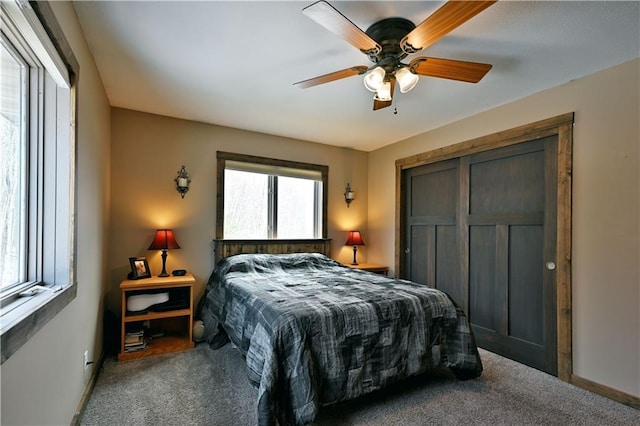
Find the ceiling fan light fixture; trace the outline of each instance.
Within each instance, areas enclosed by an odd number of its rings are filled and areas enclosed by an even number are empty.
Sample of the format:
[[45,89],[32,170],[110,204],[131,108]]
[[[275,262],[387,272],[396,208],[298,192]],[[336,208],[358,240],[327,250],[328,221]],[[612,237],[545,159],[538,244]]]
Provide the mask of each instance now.
[[383,82],[381,86],[376,93],[374,97],[375,100],[382,101],[390,101],[392,100],[391,93],[391,83],[388,81],[384,82]]
[[386,75],[385,71],[381,66],[376,67],[365,75],[363,80],[365,86],[368,90],[372,92],[376,92],[380,89],[384,82],[385,75]]
[[340,37],[367,56],[374,65],[369,66],[363,65],[355,66],[294,83],[296,87],[307,88],[357,75],[362,76],[365,88],[374,93],[373,111],[391,106],[396,83],[401,93],[409,92],[414,88],[421,76],[434,77],[477,84],[491,68],[491,64],[486,64],[441,58],[421,57],[414,58],[408,63],[400,62],[408,56],[427,48],[496,2],[495,0],[483,1],[463,1],[449,0],[418,25],[407,19],[399,17],[384,18],[373,23],[364,31],[326,1],[316,1],[302,10],[304,14],[331,32]]
[[413,73],[406,67],[402,67],[395,72],[396,79],[398,83],[401,93],[406,93],[413,89],[417,83],[419,79],[418,75]]

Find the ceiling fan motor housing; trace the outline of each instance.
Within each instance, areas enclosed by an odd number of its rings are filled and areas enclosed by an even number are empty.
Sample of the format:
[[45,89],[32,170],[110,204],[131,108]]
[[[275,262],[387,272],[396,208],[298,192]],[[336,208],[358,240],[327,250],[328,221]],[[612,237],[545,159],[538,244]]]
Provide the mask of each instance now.
[[368,55],[371,61],[384,67],[386,64],[397,66],[400,60],[407,56],[407,53],[403,51],[400,45],[400,41],[410,32],[415,28],[415,24],[408,19],[397,17],[392,17],[381,20],[373,24],[366,30],[366,34],[378,43],[382,48],[381,52],[376,55]]

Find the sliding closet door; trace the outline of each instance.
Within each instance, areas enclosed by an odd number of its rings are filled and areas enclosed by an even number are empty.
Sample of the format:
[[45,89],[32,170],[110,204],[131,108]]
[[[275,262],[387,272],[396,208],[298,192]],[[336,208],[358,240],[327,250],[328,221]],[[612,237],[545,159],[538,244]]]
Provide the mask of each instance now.
[[537,141],[525,143],[470,156],[462,160],[469,177],[467,205],[461,206],[468,231],[468,260],[469,317],[477,340],[482,347],[556,375],[555,283],[552,264],[545,264],[555,259],[556,187],[554,167],[556,136]]

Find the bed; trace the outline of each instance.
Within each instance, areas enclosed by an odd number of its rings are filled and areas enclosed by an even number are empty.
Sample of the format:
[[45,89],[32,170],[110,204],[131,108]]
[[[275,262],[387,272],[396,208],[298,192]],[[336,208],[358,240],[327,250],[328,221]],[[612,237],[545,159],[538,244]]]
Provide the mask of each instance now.
[[321,407],[357,397],[382,388],[404,378],[420,374],[437,367],[448,367],[461,379],[477,378],[482,372],[482,364],[465,313],[446,294],[419,284],[349,268],[320,253],[295,253],[291,254],[239,254],[223,258],[217,264],[207,283],[200,312],[205,325],[205,339],[210,342],[230,340],[245,357],[248,377],[251,383],[258,388],[258,417],[260,425],[293,425],[313,423]]

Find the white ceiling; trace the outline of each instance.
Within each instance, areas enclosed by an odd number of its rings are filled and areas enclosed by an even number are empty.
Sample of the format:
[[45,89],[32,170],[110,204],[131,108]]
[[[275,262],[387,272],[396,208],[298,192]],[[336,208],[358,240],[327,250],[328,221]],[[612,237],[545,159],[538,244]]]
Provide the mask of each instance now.
[[[295,82],[357,65],[371,65],[368,57],[300,12],[313,1],[211,1],[189,2],[143,1],[75,1],[74,5],[94,57],[112,106],[369,151],[607,68],[640,56],[640,2],[500,1],[458,28],[427,49],[406,58],[405,63],[417,56],[429,56],[493,64],[493,69],[477,84],[423,77],[410,93],[396,93],[393,106],[372,112],[372,93],[364,88],[361,75],[306,89],[294,87]],[[363,30],[384,17],[401,16],[419,24],[445,2],[391,1],[360,2],[329,1],[332,5]]]

